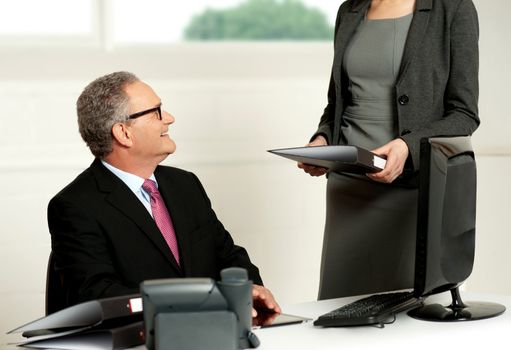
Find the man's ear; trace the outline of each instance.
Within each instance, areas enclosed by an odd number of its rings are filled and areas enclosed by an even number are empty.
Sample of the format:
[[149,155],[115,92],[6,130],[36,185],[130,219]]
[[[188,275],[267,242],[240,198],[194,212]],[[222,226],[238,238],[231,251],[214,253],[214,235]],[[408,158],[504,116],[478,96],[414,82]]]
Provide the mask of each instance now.
[[125,124],[121,123],[117,123],[113,125],[112,130],[112,134],[115,141],[119,144],[125,147],[131,147],[133,143],[132,141],[132,137],[131,133],[129,129]]

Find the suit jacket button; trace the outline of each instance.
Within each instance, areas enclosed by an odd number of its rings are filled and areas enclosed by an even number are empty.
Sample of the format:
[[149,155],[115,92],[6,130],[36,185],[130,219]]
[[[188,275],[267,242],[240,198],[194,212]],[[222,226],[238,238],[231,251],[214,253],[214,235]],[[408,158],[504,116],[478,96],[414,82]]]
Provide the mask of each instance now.
[[400,105],[404,105],[408,104],[409,100],[409,99],[408,95],[404,94],[405,95],[402,95],[398,97],[398,101]]
[[403,136],[411,133],[412,132],[408,129],[404,129],[403,131],[402,129],[401,136]]

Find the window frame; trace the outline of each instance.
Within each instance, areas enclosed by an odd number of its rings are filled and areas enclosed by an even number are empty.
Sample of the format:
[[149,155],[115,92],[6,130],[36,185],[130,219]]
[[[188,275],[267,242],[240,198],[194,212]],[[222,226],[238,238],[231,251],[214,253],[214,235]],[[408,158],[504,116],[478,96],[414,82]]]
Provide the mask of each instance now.
[[51,34],[40,35],[26,34],[0,34],[0,46],[3,48],[37,48],[58,47],[69,47],[73,48],[84,47],[90,48],[93,47],[98,48],[102,47],[104,48],[108,47],[108,35],[109,31],[107,23],[108,13],[110,6],[110,0],[91,0],[91,14],[92,30],[90,34],[71,34],[67,35]]

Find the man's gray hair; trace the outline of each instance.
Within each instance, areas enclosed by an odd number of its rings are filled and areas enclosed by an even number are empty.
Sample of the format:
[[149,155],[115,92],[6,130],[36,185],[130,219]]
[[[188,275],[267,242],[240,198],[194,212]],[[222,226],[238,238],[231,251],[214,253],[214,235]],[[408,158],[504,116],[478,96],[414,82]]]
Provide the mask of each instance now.
[[129,99],[124,89],[128,85],[140,81],[134,74],[120,71],[112,73],[101,77],[90,83],[82,92],[77,101],[77,110],[79,131],[83,139],[95,157],[99,158],[103,158],[112,152],[112,128],[114,124],[127,121],[126,117],[129,113]]

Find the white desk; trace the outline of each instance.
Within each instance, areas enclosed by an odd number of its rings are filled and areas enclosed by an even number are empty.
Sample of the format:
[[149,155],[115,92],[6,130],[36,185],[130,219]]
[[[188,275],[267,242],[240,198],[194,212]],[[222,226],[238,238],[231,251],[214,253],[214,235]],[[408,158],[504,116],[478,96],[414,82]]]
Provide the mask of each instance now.
[[[504,314],[498,317],[484,320],[452,323],[446,322],[439,323],[416,320],[404,314],[399,314],[394,323],[381,328],[369,326],[358,327],[324,328],[313,327],[312,323],[261,329],[255,331],[261,342],[260,350],[275,349],[348,349],[352,350],[365,349],[443,349],[486,349],[490,348],[503,349],[511,349],[511,296],[485,295],[467,294],[462,294],[463,301],[488,301],[500,303],[506,306],[507,310]],[[318,316],[354,300],[354,298],[336,299],[285,306],[283,312],[317,319]],[[446,293],[434,298],[447,305],[450,301],[450,294]]]
[[[504,314],[498,317],[484,320],[453,323],[439,323],[415,320],[404,314],[398,315],[394,323],[381,328],[371,326],[332,328],[321,328],[315,327],[310,323],[259,329],[255,331],[261,342],[260,350],[295,349],[312,349],[317,350],[340,349],[353,350],[366,349],[383,350],[390,349],[394,350],[405,349],[452,349],[456,348],[465,349],[511,349],[511,296],[471,294],[467,293],[462,295],[463,301],[488,301],[500,303],[506,306],[507,310]],[[315,319],[320,315],[359,298],[342,298],[323,301],[302,303],[291,305],[283,305],[283,312],[308,317]],[[433,299],[447,305],[450,301],[450,296],[447,292]],[[17,341],[22,339],[19,334],[6,336],[6,342]],[[2,343],[0,348],[6,350],[21,349],[15,346]],[[141,346],[134,349],[143,350],[146,346]]]

